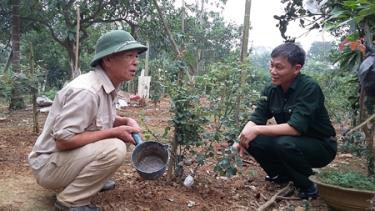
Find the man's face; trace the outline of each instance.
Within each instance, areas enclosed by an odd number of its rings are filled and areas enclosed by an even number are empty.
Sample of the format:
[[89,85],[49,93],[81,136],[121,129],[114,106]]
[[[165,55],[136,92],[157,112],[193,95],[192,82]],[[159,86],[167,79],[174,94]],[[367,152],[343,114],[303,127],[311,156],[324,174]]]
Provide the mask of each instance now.
[[272,84],[276,85],[280,85],[283,89],[285,92],[288,88],[300,71],[301,67],[302,66],[298,64],[296,65],[292,65],[288,62],[287,58],[281,57],[274,57],[276,58],[272,58],[270,63],[269,70],[271,75],[272,83]]
[[135,76],[138,63],[138,50],[132,50],[130,51],[122,52],[115,54],[109,56],[107,60],[108,67],[106,71],[115,86],[119,85],[121,82],[126,81],[132,80]]

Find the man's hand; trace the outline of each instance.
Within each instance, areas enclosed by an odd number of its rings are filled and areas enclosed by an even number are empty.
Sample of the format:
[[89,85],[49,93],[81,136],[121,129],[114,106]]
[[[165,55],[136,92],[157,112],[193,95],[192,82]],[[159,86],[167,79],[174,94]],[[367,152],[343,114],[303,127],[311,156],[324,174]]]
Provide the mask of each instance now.
[[241,158],[242,157],[245,155],[246,149],[243,147],[238,143],[234,143],[232,147],[238,152],[239,152]]
[[125,125],[130,126],[137,128],[139,128],[141,131],[141,129],[139,125],[136,120],[135,120],[131,118],[127,117],[127,124]]
[[143,138],[143,136],[141,133],[142,130],[136,120],[132,119],[133,118],[126,117],[116,116],[115,123],[114,121],[115,136],[120,139],[127,143],[136,144],[133,138],[132,137],[132,133],[139,133]]
[[123,125],[124,125],[140,128],[139,125],[136,120],[133,119],[129,117],[116,116],[113,126],[113,127],[117,127]]
[[258,133],[256,129],[256,124],[250,121],[246,124],[246,125],[241,132],[239,136],[240,141],[239,145],[246,149],[248,149],[250,145],[250,142],[253,140],[257,137]]
[[115,131],[116,137],[122,140],[127,143],[136,144],[132,136],[132,133],[140,133],[140,128],[136,127],[129,126],[123,125],[113,128]]

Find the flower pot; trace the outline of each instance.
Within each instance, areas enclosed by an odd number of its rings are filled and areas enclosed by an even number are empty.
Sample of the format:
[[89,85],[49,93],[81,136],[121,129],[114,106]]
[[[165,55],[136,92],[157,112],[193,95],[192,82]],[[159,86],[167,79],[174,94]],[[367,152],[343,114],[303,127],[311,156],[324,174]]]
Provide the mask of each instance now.
[[317,184],[319,189],[320,196],[327,204],[329,208],[333,210],[348,211],[362,211],[371,210],[373,205],[370,203],[375,195],[375,192],[373,191],[360,190],[351,188],[345,188],[338,186],[327,184],[322,182],[315,176],[309,176],[310,180]]

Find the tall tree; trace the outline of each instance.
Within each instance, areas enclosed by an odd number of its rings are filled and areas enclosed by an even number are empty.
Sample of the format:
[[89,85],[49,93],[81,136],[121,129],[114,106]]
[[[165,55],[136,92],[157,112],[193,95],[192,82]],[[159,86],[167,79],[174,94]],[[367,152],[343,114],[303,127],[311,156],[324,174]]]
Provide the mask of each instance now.
[[19,14],[20,6],[20,0],[12,0],[11,4],[12,10],[12,30],[11,34],[12,46],[12,67],[14,72],[19,73],[21,72],[20,63],[20,23],[20,12]]
[[[28,17],[33,13],[36,13],[33,6],[38,0],[21,1],[5,0],[0,2],[0,42],[5,47],[2,49],[3,53],[6,52],[9,61],[9,67],[12,61],[17,61],[22,60],[21,52],[20,51],[21,35],[31,30],[37,28],[32,23]],[[17,48],[19,53],[14,58],[13,56],[12,48]],[[4,69],[5,71],[9,68],[7,64]],[[19,69],[16,64],[15,69]],[[15,45],[11,44],[15,42]]]
[[[12,68],[15,73],[18,73],[14,76],[16,76],[21,73],[20,58],[20,30],[21,26],[20,15],[20,0],[12,0],[11,2],[12,14],[12,30],[11,34],[12,46],[11,60],[12,64]],[[24,100],[22,96],[22,91],[15,81],[13,84],[12,92],[11,97],[11,101],[9,107],[10,110],[13,110],[25,108],[25,105]]]
[[245,59],[248,55],[248,43],[249,39],[250,23],[250,18],[251,4],[251,0],[246,0],[245,5],[244,25],[243,31],[242,44],[240,59],[241,62],[244,62]]
[[[250,18],[251,4],[251,0],[246,0],[245,5],[244,24],[242,42],[240,58],[240,62],[243,64],[248,56],[248,45],[250,26]],[[241,96],[237,96],[236,103],[236,107],[235,120],[237,124],[238,128],[240,126],[240,122],[239,117],[240,110]],[[239,82],[240,88],[242,87],[244,76],[244,72],[241,68],[240,80]]]
[[332,42],[317,41],[312,43],[310,48],[307,53],[307,57],[308,59],[312,59],[320,62],[324,62],[328,63],[329,61],[329,55],[334,46]]
[[150,3],[149,1],[135,0],[128,1],[124,0],[117,1],[117,0],[92,1],[88,0],[79,1],[73,0],[65,1],[43,0],[39,6],[39,13],[33,17],[33,21],[43,26],[48,30],[55,41],[65,48],[68,54],[71,71],[71,75],[74,76],[74,65],[78,57],[76,54],[76,29],[77,22],[76,11],[79,6],[80,10],[80,27],[79,38],[80,42],[84,42],[89,37],[88,29],[102,23],[114,23],[125,22],[130,26],[132,34],[137,38],[138,22],[147,14]]

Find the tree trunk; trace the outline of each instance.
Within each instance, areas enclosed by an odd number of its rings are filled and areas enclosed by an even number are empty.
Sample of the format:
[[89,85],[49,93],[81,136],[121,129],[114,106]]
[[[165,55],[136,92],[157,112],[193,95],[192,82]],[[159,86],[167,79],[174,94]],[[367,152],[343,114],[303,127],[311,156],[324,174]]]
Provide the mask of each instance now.
[[[243,63],[245,62],[245,59],[248,55],[248,44],[250,25],[250,16],[251,4],[251,0],[246,0],[245,7],[244,23],[244,27],[241,52],[240,58],[240,62]],[[238,127],[240,126],[240,122],[239,117],[240,109],[241,97],[239,94],[236,99],[235,117],[235,121]],[[244,72],[241,67],[240,72],[239,90],[241,90],[242,84],[243,84],[244,76],[243,77]]]
[[3,71],[4,73],[8,71],[9,67],[10,66],[13,55],[13,54],[12,50],[11,50],[9,55],[5,66]]
[[[368,165],[368,173],[371,177],[375,175],[375,149],[374,145],[375,131],[375,121],[373,118],[368,125],[367,123],[363,128],[363,130],[365,134],[365,142],[367,145],[368,155],[367,159]],[[372,115],[374,114],[374,112],[370,113],[372,112],[375,106],[375,97],[366,96],[365,99],[367,106],[364,106],[365,108],[363,112],[365,117],[368,118]]]
[[[11,36],[12,44],[12,58],[11,60],[13,72],[17,73],[21,73],[20,60],[20,16],[19,12],[20,6],[20,1],[18,0],[13,0],[11,1],[12,13],[12,32]],[[17,82],[14,82],[12,88],[9,109],[12,110],[22,109],[26,107],[25,104],[22,94],[24,93],[21,91],[19,86],[16,86]]]
[[71,71],[71,79],[73,79],[80,75],[80,71],[79,66],[78,64],[78,69],[75,68],[76,60],[79,57],[77,56],[76,55],[76,50],[75,46],[74,41],[70,41],[66,40],[64,44],[64,46],[66,49],[68,53],[69,59],[69,64]]
[[[195,75],[198,75],[198,71],[200,70],[201,65],[200,65],[202,61],[203,49],[198,48],[196,54],[197,55],[196,60],[196,66],[192,73],[193,77]],[[203,26],[204,18],[204,0],[201,0],[201,6],[199,10],[198,6],[198,2],[196,2],[197,4],[197,11],[199,11],[197,15],[198,15],[199,25],[201,27]]]
[[76,41],[74,47],[74,68],[72,74],[72,78],[75,78],[81,75],[79,60],[79,47],[80,29],[80,9],[78,5],[77,10],[77,17],[76,34]]
[[[174,138],[171,142],[172,147],[171,152],[172,155],[168,165],[167,180],[170,181],[172,180],[175,172],[176,160],[176,159],[178,144],[177,136],[178,130],[175,128],[174,134],[175,132]],[[153,2],[158,12],[159,16],[160,19],[163,25],[168,37],[172,44],[174,50],[178,59],[181,59],[182,55],[180,50],[176,43],[170,30],[164,18],[162,11],[157,2],[157,0],[153,0]],[[180,69],[178,76],[177,86],[181,86],[182,84],[182,75],[184,71],[183,69]]]
[[76,25],[76,40],[74,41],[66,39],[64,43],[63,42],[63,46],[67,49],[69,58],[69,63],[71,71],[71,79],[73,79],[81,75],[79,60],[79,56],[80,52],[79,50],[80,34],[80,10],[79,5],[76,12],[77,13],[76,20],[77,24]]
[[14,72],[19,73],[21,72],[20,63],[20,13],[19,15],[20,1],[18,0],[12,0],[12,32],[11,36],[12,44],[12,50],[13,54],[12,59],[12,67]]
[[183,34],[185,31],[185,0],[182,0],[182,5],[181,20],[181,30]]
[[[375,129],[375,122],[373,118],[369,123],[367,123],[362,126],[361,127],[365,135],[365,141],[368,152],[367,159],[367,166],[368,174],[371,175],[375,175],[375,149],[374,145]],[[359,118],[359,122],[367,122],[370,117],[375,112],[371,113],[370,114],[371,109],[372,111],[374,107],[375,98],[371,98],[370,96],[366,96],[363,88],[361,88],[359,103],[360,109]]]
[[178,58],[182,58],[180,57],[182,56],[179,48],[176,43],[168,26],[165,20],[162,12],[161,9],[157,3],[157,1],[155,0],[153,0],[155,6],[158,12],[158,13],[163,25],[168,37],[172,44],[173,48],[176,53]]
[[241,63],[243,63],[248,55],[248,44],[250,25],[250,16],[251,4],[251,0],[246,0],[245,9],[244,23],[244,27],[242,43],[241,54],[240,59]]
[[[31,89],[32,95],[33,114],[33,132],[36,134],[40,133],[39,132],[38,116],[37,103],[38,88],[36,87],[32,87],[32,91]],[[30,73],[31,78],[34,73],[34,55],[33,46],[31,42],[30,45],[30,53],[29,57]]]
[[146,51],[145,60],[145,69],[144,74],[145,76],[149,76],[150,75],[149,70],[149,57],[150,47],[150,43],[148,39],[146,42],[146,45],[148,50]]
[[[370,127],[372,127],[367,130],[367,132],[366,136],[369,136],[367,142],[367,149],[369,150],[368,169],[369,174],[373,176],[375,175],[375,126],[375,122],[373,119]],[[368,52],[375,52],[375,47],[372,41],[373,34],[370,29],[369,22],[369,18],[366,18],[364,26],[365,36],[365,44]],[[375,97],[372,97],[368,96],[368,100],[373,108],[375,105]],[[374,203],[373,205],[375,209],[375,195],[374,197]],[[371,109],[367,109],[368,111]],[[371,115],[368,113],[367,111],[368,115]]]

